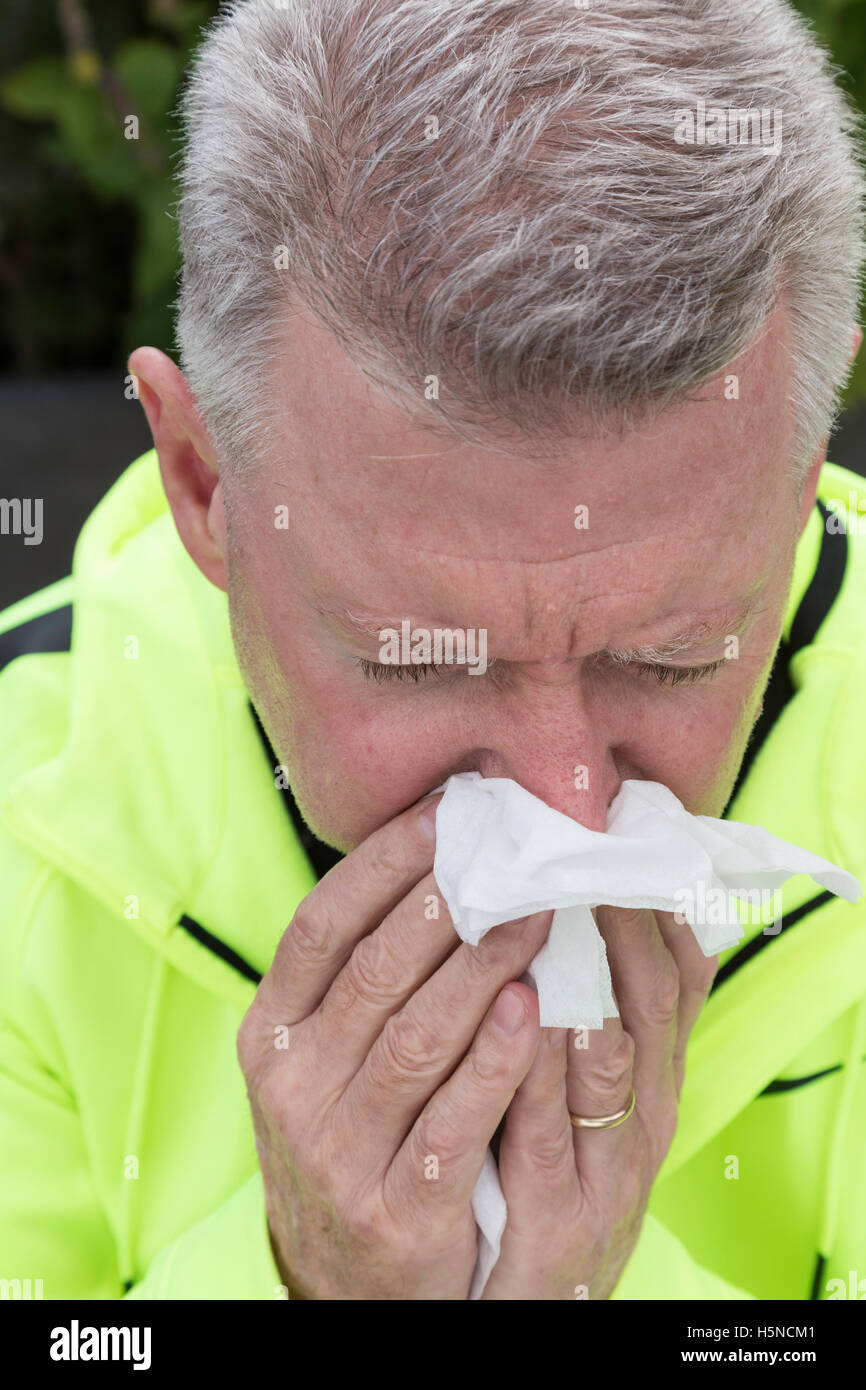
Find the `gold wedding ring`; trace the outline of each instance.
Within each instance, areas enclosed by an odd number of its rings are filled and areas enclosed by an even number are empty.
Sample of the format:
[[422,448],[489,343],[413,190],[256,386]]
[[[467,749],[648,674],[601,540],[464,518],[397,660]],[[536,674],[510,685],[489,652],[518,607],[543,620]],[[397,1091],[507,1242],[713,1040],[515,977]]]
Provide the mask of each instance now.
[[604,1129],[615,1127],[625,1121],[633,1112],[636,1101],[636,1096],[633,1088],[630,1102],[626,1108],[610,1116],[594,1118],[587,1118],[576,1115],[569,1111],[569,1115],[572,1125],[577,1128]]

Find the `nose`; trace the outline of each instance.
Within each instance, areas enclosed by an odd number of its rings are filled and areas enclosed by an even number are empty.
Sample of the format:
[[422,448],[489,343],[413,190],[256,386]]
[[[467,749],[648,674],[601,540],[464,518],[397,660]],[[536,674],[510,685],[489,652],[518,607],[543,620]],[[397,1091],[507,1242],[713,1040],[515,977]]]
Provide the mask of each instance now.
[[631,769],[621,770],[601,710],[588,708],[576,681],[541,683],[528,679],[514,692],[491,703],[482,727],[474,730],[483,737],[462,765],[476,768],[484,777],[509,777],[550,806],[592,830],[605,832],[608,808],[626,776],[635,775]]

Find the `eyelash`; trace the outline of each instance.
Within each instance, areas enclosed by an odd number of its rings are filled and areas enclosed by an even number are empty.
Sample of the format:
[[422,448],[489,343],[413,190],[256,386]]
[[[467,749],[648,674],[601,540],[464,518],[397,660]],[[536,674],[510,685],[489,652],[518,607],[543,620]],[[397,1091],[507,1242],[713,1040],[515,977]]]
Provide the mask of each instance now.
[[677,685],[682,684],[692,684],[703,679],[709,679],[727,665],[727,658],[702,667],[684,668],[657,666],[640,663],[635,666],[636,670],[654,677],[659,684]]
[[381,684],[391,681],[399,681],[410,680],[417,684],[422,678],[422,674],[425,680],[429,674],[436,673],[437,678],[441,679],[440,673],[443,669],[443,664],[424,663],[405,666],[396,664],[389,664],[374,662],[362,658],[357,661],[366,678]]
[[[442,679],[443,664],[426,663],[409,665],[393,665],[375,662],[360,658],[357,662],[366,678],[381,684],[391,681],[410,681],[417,683],[434,673],[438,679]],[[709,679],[727,665],[727,658],[702,667],[684,668],[653,665],[645,663],[634,663],[631,668],[642,675],[651,677],[659,684],[677,685],[692,684],[704,679]],[[622,663],[616,669],[629,670],[628,666]],[[488,671],[495,669],[495,662],[490,662]]]

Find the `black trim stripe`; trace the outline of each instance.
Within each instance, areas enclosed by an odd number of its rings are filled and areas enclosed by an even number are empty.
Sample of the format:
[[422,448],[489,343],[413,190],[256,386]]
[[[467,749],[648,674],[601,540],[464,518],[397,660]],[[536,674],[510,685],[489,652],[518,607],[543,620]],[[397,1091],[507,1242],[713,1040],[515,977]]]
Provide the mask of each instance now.
[[[827,524],[832,512],[818,499],[816,505],[822,520],[822,537],[815,571],[792,620],[789,640],[780,642],[764,698],[762,712],[754,728],[731,796],[722,816],[726,818],[757,756],[787,705],[796,693],[790,678],[789,665],[796,653],[812,644],[840,592],[846,572],[848,555],[848,539],[845,530],[829,531]],[[736,952],[717,973],[710,992],[714,992],[779,935],[835,896],[828,891],[818,895],[790,913],[783,922],[780,932],[769,935],[760,933]]]
[[787,918],[783,918],[779,931],[769,934],[760,933],[737,951],[718,971],[711,987],[711,994],[738,970],[785,931],[789,930],[812,912],[833,899],[835,895],[830,890],[825,890],[789,913]]
[[819,1253],[817,1257],[813,1278],[809,1301],[822,1301],[821,1296],[823,1289],[823,1283],[826,1266],[826,1257]]
[[746,780],[757,755],[765,743],[787,704],[795,694],[790,678],[789,669],[790,654],[786,643],[782,642],[778,648],[767,687],[765,691],[762,710],[758,720],[754,727],[729,800],[722,815],[722,820],[728,817],[732,806]]
[[183,928],[200,943],[249,980],[257,984],[261,982],[263,976],[232,948],[208,931],[185,913],[176,925]]
[[[840,1063],[807,1076],[796,1078],[774,1080],[758,1094],[763,1095],[792,1091],[840,1071],[844,1070],[845,1063]],[[866,1053],[860,1059],[861,1064],[866,1061]]]
[[822,539],[818,560],[813,578],[793,619],[789,637],[789,647],[792,656],[805,647],[813,644],[822,625],[840,592],[844,580],[848,557],[848,539],[845,530],[829,531],[827,523],[833,513],[818,499],[816,505],[823,522]]
[[[343,853],[335,849],[316,837],[306,824],[302,817],[290,787],[277,787],[274,780],[275,790],[280,794],[287,815],[319,879],[345,857]],[[256,709],[250,700],[249,706],[269,764],[272,780],[281,764],[279,759],[276,755]]]
[[[319,878],[323,876],[337,862],[344,857],[342,853],[325,844],[312,834],[304,822],[290,789],[277,787],[274,780],[274,788],[280,794],[290,822]],[[211,951],[245,978],[258,985],[263,976],[237,952],[185,913],[177,923],[204,947]],[[247,701],[269,763],[272,780],[280,764],[252,701]]]
[[812,1083],[844,1069],[844,1064],[840,1063],[808,1076],[786,1080],[778,1079],[772,1082],[759,1093],[761,1096],[791,1091]]
[[815,571],[793,618],[788,641],[780,642],[764,697],[762,712],[754,728],[733,790],[722,816],[726,818],[757,756],[787,704],[795,694],[789,672],[790,662],[799,651],[812,644],[840,592],[846,572],[848,556],[848,539],[845,530],[829,532],[827,523],[832,512],[818,499],[816,505],[822,520],[822,539]]
[[[790,663],[796,653],[813,643],[841,589],[847,565],[848,545],[846,531],[828,531],[829,509],[818,499],[816,504],[822,519],[822,540],[815,572],[792,621],[788,641],[780,641],[764,698],[762,711],[754,729],[732,793],[722,817],[727,816],[757,756],[788,703],[796,694],[790,676]],[[772,936],[760,934],[736,952],[717,973],[710,992],[714,991],[779,935],[781,931]],[[805,1077],[773,1080],[760,1092],[760,1096],[789,1092],[842,1070],[842,1063]],[[783,922],[781,930],[787,930],[830,900],[835,895],[824,891],[795,909]],[[826,1258],[819,1251],[817,1255],[809,1300],[821,1302],[826,1266]]]
[[67,604],[39,615],[3,633],[0,637],[0,670],[20,656],[31,654],[67,652],[71,649],[72,619],[73,613],[72,604]]

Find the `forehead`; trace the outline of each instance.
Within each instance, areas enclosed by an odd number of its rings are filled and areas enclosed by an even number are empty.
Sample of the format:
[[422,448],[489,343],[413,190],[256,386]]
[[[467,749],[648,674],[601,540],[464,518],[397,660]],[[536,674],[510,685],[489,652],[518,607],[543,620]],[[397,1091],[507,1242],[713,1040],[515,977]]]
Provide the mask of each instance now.
[[276,368],[276,388],[288,407],[281,418],[268,480],[286,486],[292,502],[293,564],[316,599],[451,624],[508,626],[512,635],[549,623],[553,630],[579,608],[588,627],[631,623],[691,610],[716,609],[747,594],[788,541],[796,516],[794,490],[785,477],[793,428],[784,313],[780,309],[754,347],[695,394],[700,398],[668,410],[630,435],[584,438],[526,452],[468,443],[412,422],[358,371],[329,332],[310,318],[290,321],[284,352]]

